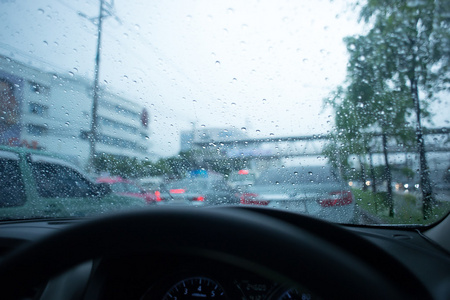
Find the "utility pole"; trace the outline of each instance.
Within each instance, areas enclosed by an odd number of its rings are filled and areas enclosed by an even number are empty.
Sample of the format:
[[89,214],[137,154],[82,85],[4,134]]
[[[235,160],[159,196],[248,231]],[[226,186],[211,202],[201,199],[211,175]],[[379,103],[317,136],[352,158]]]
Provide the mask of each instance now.
[[[93,102],[92,106],[90,130],[88,132],[89,149],[89,153],[88,170],[91,172],[95,171],[95,163],[96,143],[98,140],[98,133],[97,129],[98,125],[98,116],[97,112],[98,108],[99,90],[99,77],[100,61],[101,41],[102,27],[103,19],[110,16],[114,16],[112,12],[114,8],[114,0],[111,0],[111,3],[108,3],[103,0],[100,0],[100,4],[99,13],[98,17],[91,18],[87,17],[84,13],[78,12],[79,15],[87,19],[97,26],[97,43],[95,61],[94,77],[93,94]],[[115,18],[120,24],[120,19],[115,16]]]

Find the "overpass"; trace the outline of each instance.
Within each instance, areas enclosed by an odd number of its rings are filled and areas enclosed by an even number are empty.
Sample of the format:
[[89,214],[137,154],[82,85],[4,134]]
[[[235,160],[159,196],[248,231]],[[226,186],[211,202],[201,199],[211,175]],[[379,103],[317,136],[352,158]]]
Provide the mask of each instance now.
[[[274,159],[317,155],[321,155],[323,147],[329,140],[332,140],[332,136],[327,134],[281,137],[255,138],[231,140],[222,140],[197,141],[191,142],[196,149],[214,150],[205,152],[220,153],[230,158],[243,158]],[[444,127],[440,128],[424,129],[425,144],[427,153],[450,153],[450,127]],[[390,143],[387,150],[389,154],[398,153],[417,153],[416,146],[407,146]],[[374,133],[370,136],[380,139],[371,150],[374,154],[383,152],[381,140],[382,133]],[[213,154],[205,159],[213,159],[218,157]]]

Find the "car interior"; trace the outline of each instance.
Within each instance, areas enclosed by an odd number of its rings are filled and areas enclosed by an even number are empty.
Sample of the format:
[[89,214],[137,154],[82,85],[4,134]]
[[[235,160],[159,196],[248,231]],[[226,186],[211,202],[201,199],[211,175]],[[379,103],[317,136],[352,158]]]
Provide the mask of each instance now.
[[450,0],[164,0],[0,0],[0,300],[209,300],[416,299],[450,300]]
[[0,238],[2,253],[0,272],[3,299],[167,299],[177,298],[175,288],[187,285],[189,289],[200,288],[204,284],[217,284],[220,288],[205,291],[223,293],[222,299],[255,299],[301,299],[306,296],[315,299],[448,299],[450,295],[449,226],[449,216],[432,227],[420,229],[404,227],[339,225],[286,211],[263,208],[231,207],[185,208],[162,207],[111,215],[87,221],[72,220],[11,222],[1,225]]

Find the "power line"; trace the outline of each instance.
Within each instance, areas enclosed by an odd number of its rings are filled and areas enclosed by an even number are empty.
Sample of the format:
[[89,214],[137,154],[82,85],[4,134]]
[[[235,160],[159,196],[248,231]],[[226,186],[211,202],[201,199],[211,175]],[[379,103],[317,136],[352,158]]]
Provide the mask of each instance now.
[[67,8],[68,8],[73,11],[76,12],[80,11],[76,9],[69,5],[63,1],[61,0],[57,0],[57,2],[58,2]]

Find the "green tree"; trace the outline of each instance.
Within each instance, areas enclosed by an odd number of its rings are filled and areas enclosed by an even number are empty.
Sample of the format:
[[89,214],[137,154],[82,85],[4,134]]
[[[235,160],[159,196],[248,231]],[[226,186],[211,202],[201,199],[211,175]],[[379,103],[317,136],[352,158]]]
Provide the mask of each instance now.
[[[385,179],[387,183],[387,195],[391,217],[394,213],[392,196],[391,173],[388,158],[388,141],[393,139],[400,143],[406,143],[410,137],[411,129],[406,125],[412,106],[408,91],[402,86],[398,87],[387,80],[392,77],[393,71],[392,64],[386,63],[388,57],[385,52],[387,48],[382,47],[383,39],[377,31],[370,31],[366,36],[350,37],[346,38],[347,49],[350,56],[347,71],[347,77],[348,85],[345,89],[340,87],[334,97],[327,101],[334,107],[336,113],[335,120],[339,145],[344,148],[346,153],[361,156],[370,156],[370,144],[374,142],[375,136],[382,136],[382,149],[385,160]],[[364,168],[361,173],[365,174]]]
[[[432,99],[435,92],[449,88],[450,35],[449,24],[450,4],[446,1],[425,0],[417,1],[393,0],[368,0],[366,4],[362,5],[360,13],[361,19],[373,26],[368,35],[379,36],[378,45],[375,52],[380,58],[380,70],[384,72],[384,83],[393,85],[400,90],[408,90],[415,114],[415,129],[417,146],[420,162],[420,177],[422,190],[424,219],[429,218],[433,199],[423,136],[422,119],[427,116],[427,106]],[[420,99],[421,94],[425,95],[424,99]]]

